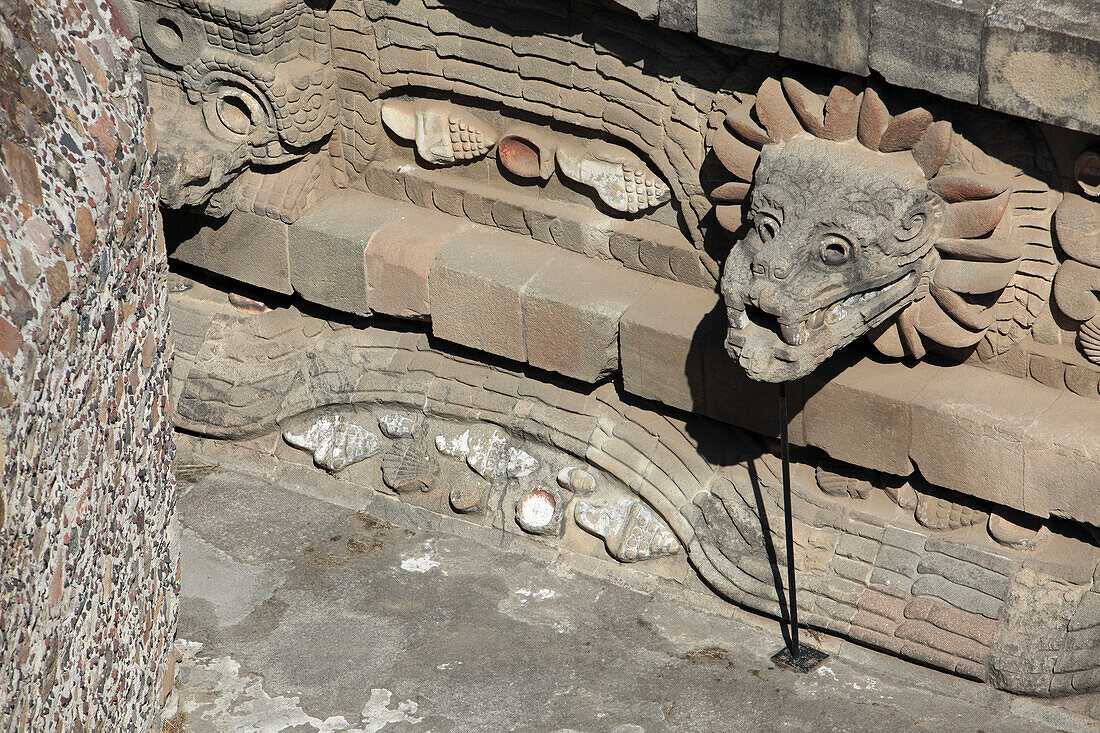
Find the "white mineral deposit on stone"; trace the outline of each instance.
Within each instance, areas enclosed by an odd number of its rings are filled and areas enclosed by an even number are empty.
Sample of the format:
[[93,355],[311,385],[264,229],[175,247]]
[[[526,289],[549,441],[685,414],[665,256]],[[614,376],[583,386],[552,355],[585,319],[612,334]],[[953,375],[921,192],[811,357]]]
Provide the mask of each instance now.
[[271,696],[263,689],[264,678],[242,672],[240,663],[228,656],[205,658],[197,656],[203,644],[180,639],[175,645],[182,655],[178,667],[187,674],[188,684],[179,688],[184,694],[178,698],[176,709],[190,720],[203,721],[210,729],[226,733],[271,733],[306,725],[320,733],[377,733],[391,724],[404,723],[414,725],[422,721],[422,717],[414,717],[419,705],[414,700],[405,700],[392,707],[392,691],[378,688],[372,688],[358,720],[349,721],[343,716],[330,716],[323,720],[307,714],[299,704],[299,697]]
[[504,451],[507,444],[507,436],[498,428],[486,429],[482,427],[472,432],[468,443],[469,451],[466,457],[467,463],[472,469],[485,478],[491,479],[499,475]]
[[509,478],[520,478],[532,474],[539,466],[539,462],[532,456],[521,449],[510,447],[507,450],[507,454],[505,466],[505,472]]
[[509,445],[509,436],[499,428],[482,426],[472,431],[468,443],[467,464],[477,473],[487,479],[503,480],[509,478],[519,478],[532,474],[539,466],[539,461],[525,451]]
[[407,557],[402,560],[401,564],[401,568],[408,572],[425,573],[435,568],[441,567],[441,563],[435,560],[429,542],[424,545],[426,552],[422,555],[414,557]]
[[317,465],[324,468],[336,471],[363,460],[379,452],[382,447],[379,437],[365,427],[341,415],[322,415],[303,432],[288,431],[284,432],[284,438],[289,444],[311,452]]
[[439,452],[447,456],[454,458],[465,458],[469,452],[469,444],[470,432],[468,429],[458,436],[448,437],[441,434],[435,436],[435,444]]
[[604,539],[609,554],[623,562],[632,562],[662,555],[675,554],[680,548],[679,542],[667,524],[642,502],[632,499],[624,498],[615,500],[603,499],[579,500],[574,509],[574,516],[579,526]]
[[553,589],[544,588],[534,591],[528,588],[520,588],[515,591],[516,594],[539,600],[546,600],[554,597],[558,594]]
[[398,412],[384,414],[378,421],[381,432],[387,437],[395,439],[416,437],[419,433],[422,419],[419,415]]
[[549,492],[543,489],[535,489],[518,501],[516,508],[516,515],[517,521],[523,529],[531,532],[540,533],[550,530],[554,521],[557,502],[554,496]]

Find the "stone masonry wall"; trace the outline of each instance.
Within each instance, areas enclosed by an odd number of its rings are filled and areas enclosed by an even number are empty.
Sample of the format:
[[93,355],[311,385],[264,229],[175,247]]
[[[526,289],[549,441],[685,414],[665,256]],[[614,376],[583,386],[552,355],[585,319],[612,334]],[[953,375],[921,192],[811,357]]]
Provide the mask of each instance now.
[[105,0],[64,0],[58,3],[3,0],[0,8],[0,338],[0,729],[18,731],[130,731],[148,729],[171,681],[171,641],[175,626],[178,564],[171,537],[173,498],[171,426],[167,406],[170,348],[164,286],[166,260],[156,218],[157,186],[153,171],[155,145],[137,56]]

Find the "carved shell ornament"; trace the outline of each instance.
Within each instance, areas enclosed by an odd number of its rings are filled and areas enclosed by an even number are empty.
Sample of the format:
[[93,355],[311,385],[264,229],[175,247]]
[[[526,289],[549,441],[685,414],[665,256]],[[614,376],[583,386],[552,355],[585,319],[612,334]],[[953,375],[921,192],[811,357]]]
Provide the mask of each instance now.
[[892,116],[873,88],[857,92],[837,84],[826,98],[790,78],[765,80],[755,98],[747,97],[732,105],[712,140],[712,152],[734,178],[711,191],[718,223],[737,238],[726,262],[721,285],[729,320],[726,348],[753,379],[776,382],[804,377],[840,348],[866,334],[884,355],[922,357],[929,350],[949,351],[976,347],[984,358],[1000,353],[1020,339],[1047,298],[1056,263],[1050,242],[1049,219],[1057,198],[1044,184],[988,156],[922,107]]
[[382,107],[382,120],[386,127],[397,136],[414,142],[418,155],[427,163],[438,166],[447,166],[476,159],[485,155],[496,142],[496,137],[486,124],[465,112],[446,103],[432,103],[423,101],[387,100]]

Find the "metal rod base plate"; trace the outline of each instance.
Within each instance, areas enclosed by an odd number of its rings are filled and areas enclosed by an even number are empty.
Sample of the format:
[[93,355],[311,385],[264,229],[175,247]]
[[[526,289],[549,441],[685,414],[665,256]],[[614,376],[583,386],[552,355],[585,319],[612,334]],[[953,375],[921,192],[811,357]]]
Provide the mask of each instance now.
[[829,658],[828,654],[801,643],[798,648],[797,656],[792,655],[790,649],[786,646],[770,658],[779,666],[789,669],[795,672],[805,674],[813,671],[819,667]]

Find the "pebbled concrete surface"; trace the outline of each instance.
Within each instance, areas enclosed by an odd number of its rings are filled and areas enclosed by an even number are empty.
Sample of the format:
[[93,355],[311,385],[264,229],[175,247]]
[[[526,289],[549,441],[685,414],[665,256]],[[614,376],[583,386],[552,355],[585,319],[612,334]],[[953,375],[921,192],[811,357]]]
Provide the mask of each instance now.
[[719,617],[688,608],[663,586],[645,593],[453,535],[405,528],[219,468],[181,480],[177,512],[182,525],[183,588],[178,645],[183,658],[165,730],[191,733],[533,731],[552,733],[652,733],[656,731],[999,731],[1090,730],[1095,701],[1078,699],[1069,706],[1021,698],[870,652],[832,657],[819,671],[803,677],[774,667],[768,659],[781,641],[775,622]]

